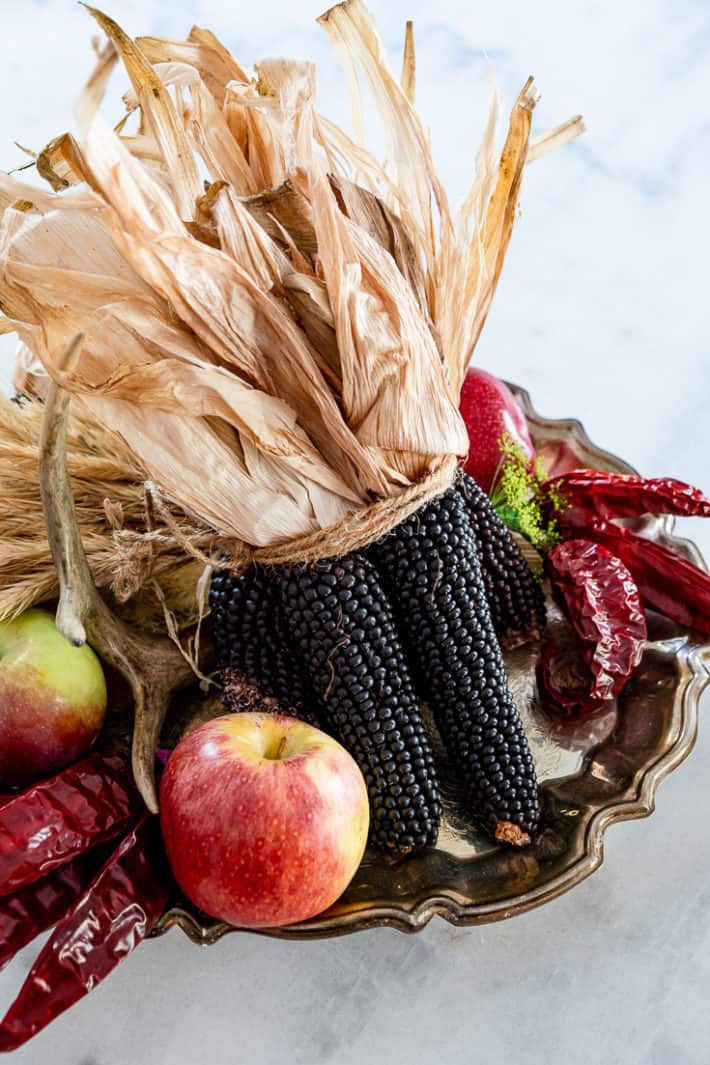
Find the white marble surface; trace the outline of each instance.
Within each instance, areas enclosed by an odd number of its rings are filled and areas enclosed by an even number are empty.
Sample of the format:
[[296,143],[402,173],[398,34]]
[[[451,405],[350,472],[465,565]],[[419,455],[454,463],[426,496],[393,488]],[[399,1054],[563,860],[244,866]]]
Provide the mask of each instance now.
[[[662,786],[653,818],[611,829],[603,869],[571,894],[522,918],[477,930],[457,930],[437,921],[413,939],[385,929],[335,941],[299,945],[237,934],[208,950],[198,950],[177,933],[143,946],[105,984],[14,1057],[18,1063],[68,1065],[282,1065],[400,1065],[518,1062],[551,1065],[706,1065],[709,1059],[710,850],[707,825],[710,802],[710,734],[702,727],[695,754]],[[678,474],[710,491],[710,463],[707,176],[710,159],[708,111],[710,11],[705,0],[603,0],[473,5],[466,0],[374,2],[397,64],[402,21],[413,16],[418,30],[421,109],[431,126],[450,189],[463,190],[485,91],[484,51],[493,59],[508,101],[532,71],[544,95],[537,114],[539,130],[583,110],[590,129],[584,141],[531,168],[503,281],[478,353],[480,363],[528,387],[542,413],[582,418],[593,438],[649,474]],[[89,17],[69,0],[2,0],[0,164],[7,169],[23,161],[12,141],[38,146],[71,122],[71,102],[88,68]],[[193,20],[217,29],[245,61],[268,52],[305,54],[322,61],[321,108],[338,118],[345,114],[342,82],[313,19],[322,6],[313,0],[235,4],[222,0],[116,0],[109,8],[129,31],[184,35]],[[31,962],[30,948],[0,975],[0,1009],[4,1009]],[[710,526],[695,522],[685,528],[710,554]],[[0,374],[8,380],[10,345],[0,347]],[[448,117],[439,112],[448,99],[454,100]]]

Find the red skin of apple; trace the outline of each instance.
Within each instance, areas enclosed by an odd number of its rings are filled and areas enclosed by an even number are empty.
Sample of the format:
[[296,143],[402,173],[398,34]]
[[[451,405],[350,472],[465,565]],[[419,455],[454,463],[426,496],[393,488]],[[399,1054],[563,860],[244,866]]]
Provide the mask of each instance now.
[[460,411],[467,428],[470,443],[468,456],[464,468],[486,492],[490,492],[499,468],[501,456],[500,439],[507,433],[533,462],[535,451],[524,414],[507,385],[493,375],[478,368],[471,368],[465,376],[460,397]]
[[0,682],[0,781],[6,786],[24,786],[52,773],[82,757],[95,741],[103,720],[103,707],[95,705],[72,706],[50,689],[42,686],[26,688]]
[[343,893],[360,863],[367,839],[369,815],[366,787],[355,761],[336,741],[301,721],[276,715],[245,713],[218,718],[199,727],[180,742],[167,763],[160,785],[160,819],[167,853],[175,878],[187,896],[206,913],[234,925],[251,928],[280,926],[304,920],[329,907]]

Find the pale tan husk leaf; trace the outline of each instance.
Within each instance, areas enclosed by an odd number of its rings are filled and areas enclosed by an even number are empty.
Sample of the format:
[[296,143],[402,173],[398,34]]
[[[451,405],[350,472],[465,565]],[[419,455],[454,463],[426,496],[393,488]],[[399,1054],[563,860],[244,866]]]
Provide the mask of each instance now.
[[[37,170],[51,191],[0,174],[0,332],[16,331],[20,344],[16,381],[30,394],[42,397],[50,377],[76,396],[82,434],[92,421],[102,450],[115,444],[120,459],[113,502],[98,507],[85,479],[82,505],[89,554],[100,585],[124,601],[157,578],[168,611],[178,583],[194,576],[195,556],[215,558],[222,548],[271,550],[331,528],[377,502],[392,500],[466,455],[467,435],[457,409],[460,385],[491,304],[514,223],[525,164],[582,131],[575,119],[530,145],[535,91],[530,80],[513,108],[502,154],[496,146],[500,103],[494,90],[469,194],[457,212],[451,209],[422,123],[414,108],[416,61],[412,25],[407,25],[401,79],[391,74],[373,21],[362,0],[346,0],[320,18],[343,63],[353,101],[354,135],[350,136],[315,111],[316,68],[306,61],[263,59],[250,74],[209,30],[193,28],[186,42],[128,36],[115,21],[93,7],[88,10],[109,39],[77,104],[78,134],[61,134],[37,155]],[[0,612],[9,613],[52,593],[51,567],[39,527],[23,541],[11,512],[19,497],[34,500],[31,432],[37,416],[2,405],[0,450],[9,471],[14,448],[25,448],[9,504],[0,500],[0,537],[6,547]],[[124,113],[112,127],[99,112],[109,75],[120,59],[129,79]],[[367,85],[386,139],[386,157],[379,161],[366,145],[360,83]],[[144,483],[169,509],[175,535],[146,510]],[[75,366],[63,369],[62,355],[71,345],[81,353]]]

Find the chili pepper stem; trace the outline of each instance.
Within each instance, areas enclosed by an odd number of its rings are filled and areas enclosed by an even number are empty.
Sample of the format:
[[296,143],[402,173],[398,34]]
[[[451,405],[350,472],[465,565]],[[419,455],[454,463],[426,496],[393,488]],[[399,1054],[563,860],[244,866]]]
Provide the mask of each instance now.
[[[194,673],[178,647],[169,639],[148,636],[128,627],[111,612],[97,591],[82,544],[67,466],[65,440],[70,395],[52,381],[47,392],[40,439],[40,486],[50,548],[57,570],[60,594],[56,620],[59,630],[77,646],[88,640],[100,656],[123,675],[131,687],[135,705],[132,760],[136,783],[149,809],[156,813],[158,808],[154,766],[154,751],[172,695],[194,679]],[[83,338],[79,334],[71,343],[59,369],[76,360]]]

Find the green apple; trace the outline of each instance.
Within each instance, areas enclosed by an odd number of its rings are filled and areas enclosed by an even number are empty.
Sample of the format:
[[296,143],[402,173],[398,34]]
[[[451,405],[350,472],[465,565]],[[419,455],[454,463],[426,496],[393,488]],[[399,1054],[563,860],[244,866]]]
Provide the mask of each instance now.
[[0,622],[0,786],[25,785],[74,761],[87,751],[96,738],[103,722],[107,699],[105,678],[99,658],[87,644],[77,648],[61,635],[51,614],[39,609],[30,609],[14,620]]

